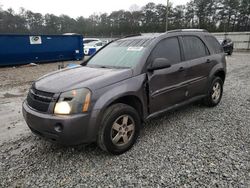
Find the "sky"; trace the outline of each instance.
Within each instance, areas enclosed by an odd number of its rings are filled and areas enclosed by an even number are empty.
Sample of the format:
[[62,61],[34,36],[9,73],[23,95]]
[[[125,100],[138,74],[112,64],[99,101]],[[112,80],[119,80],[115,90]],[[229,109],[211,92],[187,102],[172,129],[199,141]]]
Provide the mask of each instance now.
[[[21,6],[27,10],[30,10],[34,12],[38,12],[44,14],[49,13],[54,14],[58,16],[64,14],[68,15],[74,18],[81,16],[87,17],[94,13],[98,14],[101,13],[109,13],[113,11],[122,9],[125,10],[130,10],[131,5],[137,4],[140,8],[145,5],[149,2],[153,2],[157,4],[159,3],[166,4],[167,0],[68,0],[70,1],[62,0],[0,0],[0,4],[4,10],[11,8],[18,12]],[[186,4],[189,0],[178,0],[178,2],[175,0],[169,0],[174,5]]]

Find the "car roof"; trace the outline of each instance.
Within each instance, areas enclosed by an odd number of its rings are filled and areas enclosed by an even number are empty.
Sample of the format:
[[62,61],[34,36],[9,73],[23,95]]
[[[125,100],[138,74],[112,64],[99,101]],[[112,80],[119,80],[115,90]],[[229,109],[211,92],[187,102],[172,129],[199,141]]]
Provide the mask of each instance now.
[[[211,34],[207,31],[202,29],[180,29],[176,30],[172,30],[164,33],[145,33],[137,34],[126,36],[122,38],[115,41],[121,43],[121,45],[127,43],[125,42],[128,41],[130,41],[131,45],[133,44],[135,46],[141,46],[139,45],[145,46],[149,45],[153,40],[169,35],[175,35],[173,34],[180,35],[189,34],[191,33],[195,35],[206,34]],[[127,42],[128,44],[130,42]]]
[[187,33],[191,34],[189,33],[196,34],[208,34],[208,31],[203,29],[179,29],[175,30],[171,30],[164,33],[143,33],[132,35],[125,36],[124,38],[118,40],[125,40],[129,38],[132,39],[150,39],[157,38],[161,36],[174,33],[179,34],[185,34]]

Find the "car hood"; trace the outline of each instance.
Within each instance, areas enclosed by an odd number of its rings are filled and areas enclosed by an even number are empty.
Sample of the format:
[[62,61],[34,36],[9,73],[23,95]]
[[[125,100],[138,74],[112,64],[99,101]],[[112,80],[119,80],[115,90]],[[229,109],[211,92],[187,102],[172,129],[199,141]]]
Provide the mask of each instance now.
[[57,93],[68,91],[74,89],[86,87],[93,91],[94,90],[99,89],[118,82],[132,77],[132,69],[111,69],[101,68],[79,67],[75,68],[68,68],[61,70],[53,72],[42,77],[35,82],[35,88],[39,90],[48,92]]

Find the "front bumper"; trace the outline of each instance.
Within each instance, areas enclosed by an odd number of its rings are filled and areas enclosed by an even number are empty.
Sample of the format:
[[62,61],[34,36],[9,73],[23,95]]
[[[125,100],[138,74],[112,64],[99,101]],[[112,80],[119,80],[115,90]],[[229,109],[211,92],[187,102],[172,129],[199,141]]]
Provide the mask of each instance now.
[[[62,116],[51,114],[46,114],[38,112],[32,109],[28,106],[26,101],[24,101],[22,110],[24,118],[27,124],[33,133],[50,141],[53,142],[59,143],[63,145],[75,145],[94,142],[96,139],[96,135],[97,131],[91,129],[91,124],[95,123],[95,118],[91,118],[89,114],[81,114]],[[92,126],[93,128],[96,126]]]

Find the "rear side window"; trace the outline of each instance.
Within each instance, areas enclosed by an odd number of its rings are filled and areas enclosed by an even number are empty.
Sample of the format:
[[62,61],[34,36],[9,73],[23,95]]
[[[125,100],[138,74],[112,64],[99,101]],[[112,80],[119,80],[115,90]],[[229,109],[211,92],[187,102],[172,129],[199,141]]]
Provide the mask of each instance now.
[[183,36],[183,43],[185,59],[188,60],[195,59],[207,56],[208,55],[208,51],[206,46],[205,45],[198,37],[194,36]]
[[221,46],[216,38],[212,36],[205,36],[206,39],[209,44],[213,49],[213,52],[217,54],[218,53],[222,53],[223,51]]
[[169,60],[171,64],[179,63],[181,61],[180,50],[178,39],[175,37],[171,37],[173,38],[168,38],[163,40],[159,42],[152,52],[150,60],[152,61],[157,58],[165,58]]

